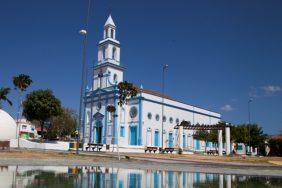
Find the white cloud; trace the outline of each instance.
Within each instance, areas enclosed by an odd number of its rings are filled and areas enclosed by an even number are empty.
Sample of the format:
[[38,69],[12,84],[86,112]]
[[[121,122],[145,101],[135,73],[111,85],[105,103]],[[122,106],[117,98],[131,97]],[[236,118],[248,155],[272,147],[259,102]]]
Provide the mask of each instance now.
[[273,85],[267,85],[269,86],[264,86],[260,88],[265,92],[265,95],[270,96],[271,96],[281,91],[282,91],[282,87]]
[[222,111],[230,112],[229,111],[235,110],[234,109],[231,105],[227,104],[225,105],[220,108]]

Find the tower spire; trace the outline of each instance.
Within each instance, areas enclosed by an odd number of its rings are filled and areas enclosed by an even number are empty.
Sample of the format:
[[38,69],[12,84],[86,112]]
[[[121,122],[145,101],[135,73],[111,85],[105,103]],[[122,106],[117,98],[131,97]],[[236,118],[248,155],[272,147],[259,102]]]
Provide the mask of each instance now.
[[111,14],[110,14],[106,22],[105,23],[104,27],[111,26],[116,27],[114,22],[111,16]]

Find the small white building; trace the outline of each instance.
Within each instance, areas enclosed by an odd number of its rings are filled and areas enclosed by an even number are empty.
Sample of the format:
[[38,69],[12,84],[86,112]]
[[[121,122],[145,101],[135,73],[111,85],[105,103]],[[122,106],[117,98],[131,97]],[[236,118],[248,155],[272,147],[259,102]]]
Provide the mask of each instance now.
[[[176,100],[168,96],[164,96],[158,92],[151,90],[140,88],[138,95],[129,101],[122,108],[118,106],[118,95],[117,84],[123,81],[123,75],[125,68],[122,66],[120,56],[120,43],[116,37],[116,26],[111,16],[109,16],[104,26],[104,33],[103,38],[98,45],[98,63],[94,66],[93,73],[93,84],[91,89],[87,91],[84,99],[85,107],[85,118],[81,133],[84,143],[91,143],[116,144],[118,137],[119,146],[125,148],[143,148],[146,146],[171,147],[175,147],[176,143],[176,137],[180,138],[180,146],[185,149],[194,151],[199,150],[204,150],[205,143],[201,141],[193,139],[193,130],[183,130],[180,136],[178,131],[174,129],[174,126],[184,120],[189,121],[193,124],[208,124],[210,125],[218,123],[221,119],[221,115],[219,113]],[[106,111],[107,105],[112,105],[116,107],[118,117],[112,118],[111,114]],[[162,130],[162,106],[163,108],[163,133]]]
[[18,124],[19,133],[19,137],[25,139],[29,139],[38,137],[37,131],[36,130],[35,125],[34,125],[30,122],[25,119],[19,119]]

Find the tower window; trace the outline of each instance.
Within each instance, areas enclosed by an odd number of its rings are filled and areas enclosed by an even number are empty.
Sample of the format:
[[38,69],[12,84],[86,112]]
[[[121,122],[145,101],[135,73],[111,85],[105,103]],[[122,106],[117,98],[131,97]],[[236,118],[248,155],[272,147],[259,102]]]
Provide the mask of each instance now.
[[112,51],[112,59],[114,59],[115,61],[116,57],[116,48],[114,47]]
[[106,59],[106,47],[104,47],[103,50],[103,59]]
[[114,82],[117,82],[117,74],[114,74],[113,78]]
[[109,30],[111,31],[110,35],[111,33],[111,38],[114,38],[114,30],[113,29]]

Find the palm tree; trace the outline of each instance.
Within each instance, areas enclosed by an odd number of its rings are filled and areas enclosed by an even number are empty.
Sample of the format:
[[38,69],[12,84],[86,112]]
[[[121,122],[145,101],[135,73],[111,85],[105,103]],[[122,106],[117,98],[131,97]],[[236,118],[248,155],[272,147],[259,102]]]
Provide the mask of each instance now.
[[17,118],[17,128],[18,144],[18,148],[19,146],[19,140],[18,127],[18,123],[19,119],[21,116],[22,99],[23,92],[26,91],[26,90],[32,83],[33,82],[30,76],[29,75],[21,74],[17,75],[19,76],[14,76],[13,79],[13,83],[15,87],[15,89],[19,91],[19,102]]
[[15,87],[16,90],[19,90],[19,106],[17,120],[17,122],[20,115],[20,113],[22,102],[22,97],[24,90],[25,92],[27,88],[31,85],[32,81],[30,77],[30,76],[24,74],[20,74],[20,75],[13,77],[13,83]]
[[11,88],[7,88],[4,87],[0,88],[0,109],[1,107],[1,101],[5,101],[6,102],[10,105],[12,106],[12,102],[7,98],[8,93],[9,95],[10,89]]

